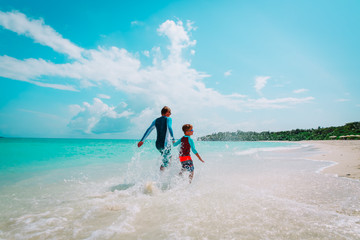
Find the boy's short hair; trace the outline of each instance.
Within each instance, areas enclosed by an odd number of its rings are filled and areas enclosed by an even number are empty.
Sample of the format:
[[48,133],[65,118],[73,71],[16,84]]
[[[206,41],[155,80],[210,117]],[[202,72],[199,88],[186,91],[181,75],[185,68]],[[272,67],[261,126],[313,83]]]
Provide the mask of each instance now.
[[187,124],[183,125],[182,129],[184,133],[185,133],[193,128],[194,127],[190,124]]
[[171,112],[171,110],[168,106],[164,106],[161,111],[162,116],[163,115],[169,112]]

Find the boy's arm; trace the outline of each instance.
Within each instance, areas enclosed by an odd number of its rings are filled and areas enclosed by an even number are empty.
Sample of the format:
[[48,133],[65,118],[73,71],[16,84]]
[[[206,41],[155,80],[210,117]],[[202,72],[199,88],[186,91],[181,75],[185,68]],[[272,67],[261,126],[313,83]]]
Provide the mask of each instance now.
[[197,154],[197,149],[196,151],[195,145],[193,141],[194,140],[189,137],[189,140],[188,138],[190,146],[193,153],[196,154]]
[[198,157],[201,162],[204,162],[201,157],[198,153],[196,149],[195,150],[195,145],[192,139],[190,138],[189,137],[189,141],[191,148],[192,152]]
[[204,160],[202,160],[202,159],[198,153],[194,154],[198,157],[201,162],[204,162]]
[[155,127],[155,119],[150,126],[146,131],[141,140],[139,141],[138,146],[139,147],[141,147],[143,144],[143,142],[149,135]]
[[179,145],[181,142],[181,137],[178,141],[173,144],[175,146]]

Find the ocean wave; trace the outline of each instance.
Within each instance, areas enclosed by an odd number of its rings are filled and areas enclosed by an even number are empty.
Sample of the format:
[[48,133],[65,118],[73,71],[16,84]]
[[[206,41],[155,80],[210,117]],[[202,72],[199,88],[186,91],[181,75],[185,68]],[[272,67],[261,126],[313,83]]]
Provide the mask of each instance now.
[[244,155],[251,155],[256,154],[262,152],[268,152],[285,151],[301,149],[308,147],[308,145],[292,145],[290,146],[273,147],[257,148],[251,148],[246,150],[240,151],[235,152],[234,154],[243,156]]

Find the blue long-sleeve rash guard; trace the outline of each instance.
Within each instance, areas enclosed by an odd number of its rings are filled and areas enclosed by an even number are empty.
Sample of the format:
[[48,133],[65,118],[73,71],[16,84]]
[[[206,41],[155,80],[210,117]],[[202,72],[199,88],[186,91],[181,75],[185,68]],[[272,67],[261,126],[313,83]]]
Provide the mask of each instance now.
[[171,146],[171,141],[174,141],[174,137],[172,127],[172,120],[170,117],[162,116],[153,121],[149,128],[146,131],[144,135],[140,141],[144,141],[150,134],[153,130],[155,127],[157,131],[156,147],[159,149],[162,149],[168,146]]

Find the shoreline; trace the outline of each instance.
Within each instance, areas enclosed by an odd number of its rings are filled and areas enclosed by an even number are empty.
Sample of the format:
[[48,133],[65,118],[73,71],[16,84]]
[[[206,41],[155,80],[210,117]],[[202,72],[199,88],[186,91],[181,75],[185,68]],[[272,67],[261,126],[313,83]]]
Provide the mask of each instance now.
[[323,161],[334,162],[334,164],[319,171],[326,174],[331,174],[335,175],[339,177],[343,177],[360,180],[360,140],[323,140],[317,141],[313,141],[300,141],[300,143],[309,144],[313,146],[318,149],[322,153],[306,157],[311,160],[318,160]]

